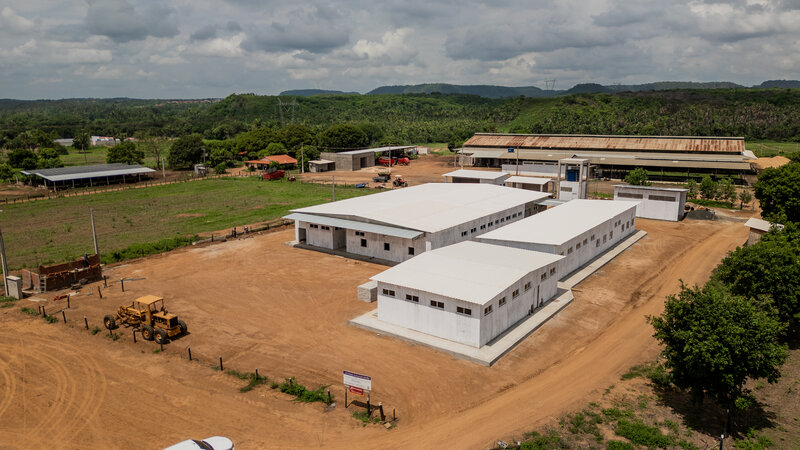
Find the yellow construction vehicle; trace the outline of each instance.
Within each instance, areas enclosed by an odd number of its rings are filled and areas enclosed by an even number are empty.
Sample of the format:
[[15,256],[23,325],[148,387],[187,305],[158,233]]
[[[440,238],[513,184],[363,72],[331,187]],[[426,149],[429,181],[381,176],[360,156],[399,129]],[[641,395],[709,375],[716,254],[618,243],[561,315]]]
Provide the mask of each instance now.
[[178,319],[177,315],[167,312],[164,305],[164,298],[152,295],[148,295],[136,299],[130,306],[121,306],[115,315],[108,315],[104,317],[104,326],[110,330],[116,328],[118,323],[137,328],[141,328],[142,337],[147,340],[154,340],[160,344],[167,343],[171,337],[187,333],[187,327],[184,321]]

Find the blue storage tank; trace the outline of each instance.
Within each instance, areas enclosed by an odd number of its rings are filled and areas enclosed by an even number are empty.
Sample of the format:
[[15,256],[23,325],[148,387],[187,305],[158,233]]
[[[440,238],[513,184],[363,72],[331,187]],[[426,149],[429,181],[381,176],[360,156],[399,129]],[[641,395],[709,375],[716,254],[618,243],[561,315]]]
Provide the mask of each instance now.
[[566,181],[576,182],[579,181],[579,170],[567,170],[566,173]]

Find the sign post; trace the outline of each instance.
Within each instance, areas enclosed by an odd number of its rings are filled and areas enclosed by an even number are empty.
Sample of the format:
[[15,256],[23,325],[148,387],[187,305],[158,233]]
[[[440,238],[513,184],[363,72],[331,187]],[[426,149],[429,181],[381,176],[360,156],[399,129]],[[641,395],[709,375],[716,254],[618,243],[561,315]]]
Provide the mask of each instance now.
[[515,148],[511,147],[510,147],[507,149],[508,153],[516,153],[516,173],[515,175],[519,176],[519,153],[517,152],[515,152]]
[[347,371],[343,371],[343,383],[345,387],[345,408],[349,407],[348,406],[347,396],[348,392],[353,394],[362,396],[366,394],[369,402],[369,395],[372,389],[371,386],[371,377],[369,376]]

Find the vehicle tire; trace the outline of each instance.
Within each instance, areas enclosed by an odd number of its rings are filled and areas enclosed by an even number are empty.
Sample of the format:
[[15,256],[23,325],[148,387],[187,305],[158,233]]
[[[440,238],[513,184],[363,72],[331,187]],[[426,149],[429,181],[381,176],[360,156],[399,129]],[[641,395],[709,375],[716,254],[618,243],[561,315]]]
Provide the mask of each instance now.
[[181,335],[185,335],[188,329],[186,324],[184,321],[180,320],[178,320],[178,324],[180,328],[180,333]]
[[142,338],[146,340],[151,341],[154,339],[154,330],[151,326],[147,325],[143,325],[141,328]]
[[155,342],[159,344],[167,344],[169,341],[169,339],[166,331],[162,329],[156,329],[155,332],[154,339],[155,337]]
[[115,316],[111,315],[106,315],[103,320],[104,325],[107,329],[111,330],[116,328]]

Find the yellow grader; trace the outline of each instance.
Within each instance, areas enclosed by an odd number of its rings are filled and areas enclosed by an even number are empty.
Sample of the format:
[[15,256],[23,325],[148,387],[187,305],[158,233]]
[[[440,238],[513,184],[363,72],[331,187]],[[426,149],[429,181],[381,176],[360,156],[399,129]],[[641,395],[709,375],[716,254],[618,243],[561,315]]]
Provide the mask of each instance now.
[[177,315],[168,312],[164,307],[164,298],[152,295],[148,295],[136,299],[130,306],[121,306],[115,315],[105,315],[104,320],[105,327],[110,330],[116,328],[118,323],[137,328],[141,328],[142,337],[146,340],[154,340],[160,344],[166,344],[172,336],[186,334],[187,328],[185,322],[178,319]]

